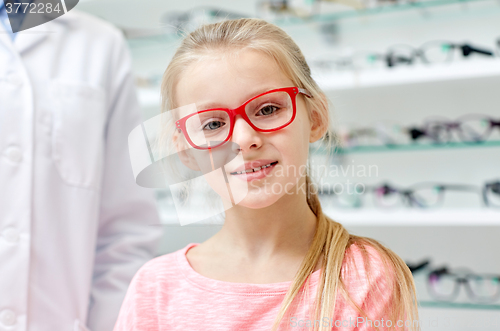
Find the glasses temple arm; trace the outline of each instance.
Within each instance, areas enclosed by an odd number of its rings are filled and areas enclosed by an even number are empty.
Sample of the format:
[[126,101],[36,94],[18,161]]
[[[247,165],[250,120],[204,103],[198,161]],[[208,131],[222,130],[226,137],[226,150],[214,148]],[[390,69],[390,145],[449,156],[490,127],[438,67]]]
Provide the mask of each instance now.
[[480,49],[467,44],[465,44],[461,46],[462,52],[464,56],[468,56],[470,54],[474,52],[490,56],[494,56],[493,52],[484,49]]
[[298,88],[299,93],[303,94],[309,98],[312,98],[313,97],[308,90],[302,88]]
[[446,190],[473,191],[480,191],[481,189],[481,188],[475,185],[470,185],[452,184],[447,184],[443,185],[439,185]]

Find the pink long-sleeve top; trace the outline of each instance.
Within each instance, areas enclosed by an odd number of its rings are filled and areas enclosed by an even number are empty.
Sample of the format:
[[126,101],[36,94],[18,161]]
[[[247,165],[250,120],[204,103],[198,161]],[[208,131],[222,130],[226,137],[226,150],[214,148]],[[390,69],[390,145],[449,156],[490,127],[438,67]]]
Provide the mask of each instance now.
[[[186,252],[198,243],[191,243],[178,251],[158,257],[148,262],[136,273],[129,287],[115,326],[114,331],[155,331],[180,330],[184,331],[213,330],[221,331],[270,330],[288,288],[292,282],[285,282],[265,284],[234,283],[211,279],[201,275],[192,268],[186,257]],[[366,277],[366,266],[359,247],[355,243],[346,250],[343,266],[343,280],[351,297],[367,314],[368,318],[362,315],[338,293],[334,317],[315,322],[332,326],[332,330],[352,331],[357,330],[375,330],[375,325],[381,330],[385,329],[387,322],[385,311],[390,303],[392,289],[388,282],[380,257],[373,248],[367,247],[370,260],[370,283]],[[312,326],[315,321],[312,315],[317,286],[320,279],[320,269],[309,276],[309,296],[303,296],[297,301],[296,308],[280,325],[280,330],[313,330]],[[346,263],[346,258],[350,255],[352,263]]]

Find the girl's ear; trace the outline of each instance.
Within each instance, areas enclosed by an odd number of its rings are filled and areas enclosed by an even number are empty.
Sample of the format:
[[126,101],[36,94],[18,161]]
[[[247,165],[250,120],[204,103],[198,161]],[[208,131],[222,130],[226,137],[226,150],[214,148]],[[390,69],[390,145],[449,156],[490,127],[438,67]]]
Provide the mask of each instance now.
[[311,122],[310,143],[315,142],[325,135],[328,129],[328,124],[326,120],[322,120],[328,118],[328,101],[325,95],[321,93],[320,97],[322,102],[316,102],[311,110]]
[[190,149],[187,145],[187,143],[184,139],[180,130],[181,129],[176,129],[173,135],[172,139],[178,155],[182,163],[187,167],[191,169],[196,171],[200,171],[200,168],[196,160],[192,155],[189,150]]

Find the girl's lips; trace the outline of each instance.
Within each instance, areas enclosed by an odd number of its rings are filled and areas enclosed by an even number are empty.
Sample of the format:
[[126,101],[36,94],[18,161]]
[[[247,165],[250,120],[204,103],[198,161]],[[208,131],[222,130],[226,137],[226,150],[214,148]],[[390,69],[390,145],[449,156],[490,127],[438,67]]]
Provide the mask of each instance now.
[[239,174],[234,174],[231,176],[234,176],[241,180],[246,181],[251,181],[261,179],[267,176],[274,168],[277,163],[278,165],[278,161],[272,162],[270,167],[263,168],[258,171],[254,172],[245,173]]

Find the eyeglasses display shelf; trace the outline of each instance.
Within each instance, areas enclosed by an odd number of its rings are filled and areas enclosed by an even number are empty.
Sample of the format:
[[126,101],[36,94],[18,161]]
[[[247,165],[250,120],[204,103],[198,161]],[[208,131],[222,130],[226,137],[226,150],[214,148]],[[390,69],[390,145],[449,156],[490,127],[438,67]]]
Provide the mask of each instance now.
[[430,308],[443,308],[466,309],[489,310],[500,310],[500,304],[485,304],[475,303],[455,302],[433,301],[425,301],[418,301],[419,307]]
[[369,69],[361,71],[353,71],[347,70],[342,72],[334,71],[313,71],[313,77],[321,88],[328,91],[345,90],[349,89],[368,88],[382,86],[394,86],[421,83],[427,83],[479,78],[486,78],[500,76],[500,58],[496,57],[485,59],[464,59],[447,63],[403,65],[392,68]]
[[496,226],[500,225],[500,208],[456,209],[440,208],[430,209],[420,209],[404,207],[395,208],[347,209],[341,209],[330,206],[323,206],[323,211],[331,218],[347,226]]
[[[422,143],[391,145],[356,146],[352,147],[337,148],[331,155],[338,154],[367,153],[400,152],[429,150],[452,149],[480,148],[487,147],[500,147],[500,140],[491,140],[493,141],[471,142],[458,142],[436,143]],[[316,147],[310,148],[310,152],[317,155],[322,155],[326,154],[326,150],[320,146],[321,147]]]
[[347,9],[325,13],[313,14],[309,16],[305,15],[302,17],[292,16],[274,19],[273,23],[281,26],[296,25],[300,25],[306,23],[326,23],[345,19],[361,17],[371,15],[380,15],[408,11],[422,10],[428,8],[454,5],[481,2],[489,2],[489,0],[429,0],[427,1],[422,1],[400,2],[384,5],[380,5],[359,9],[353,9],[346,7]]

